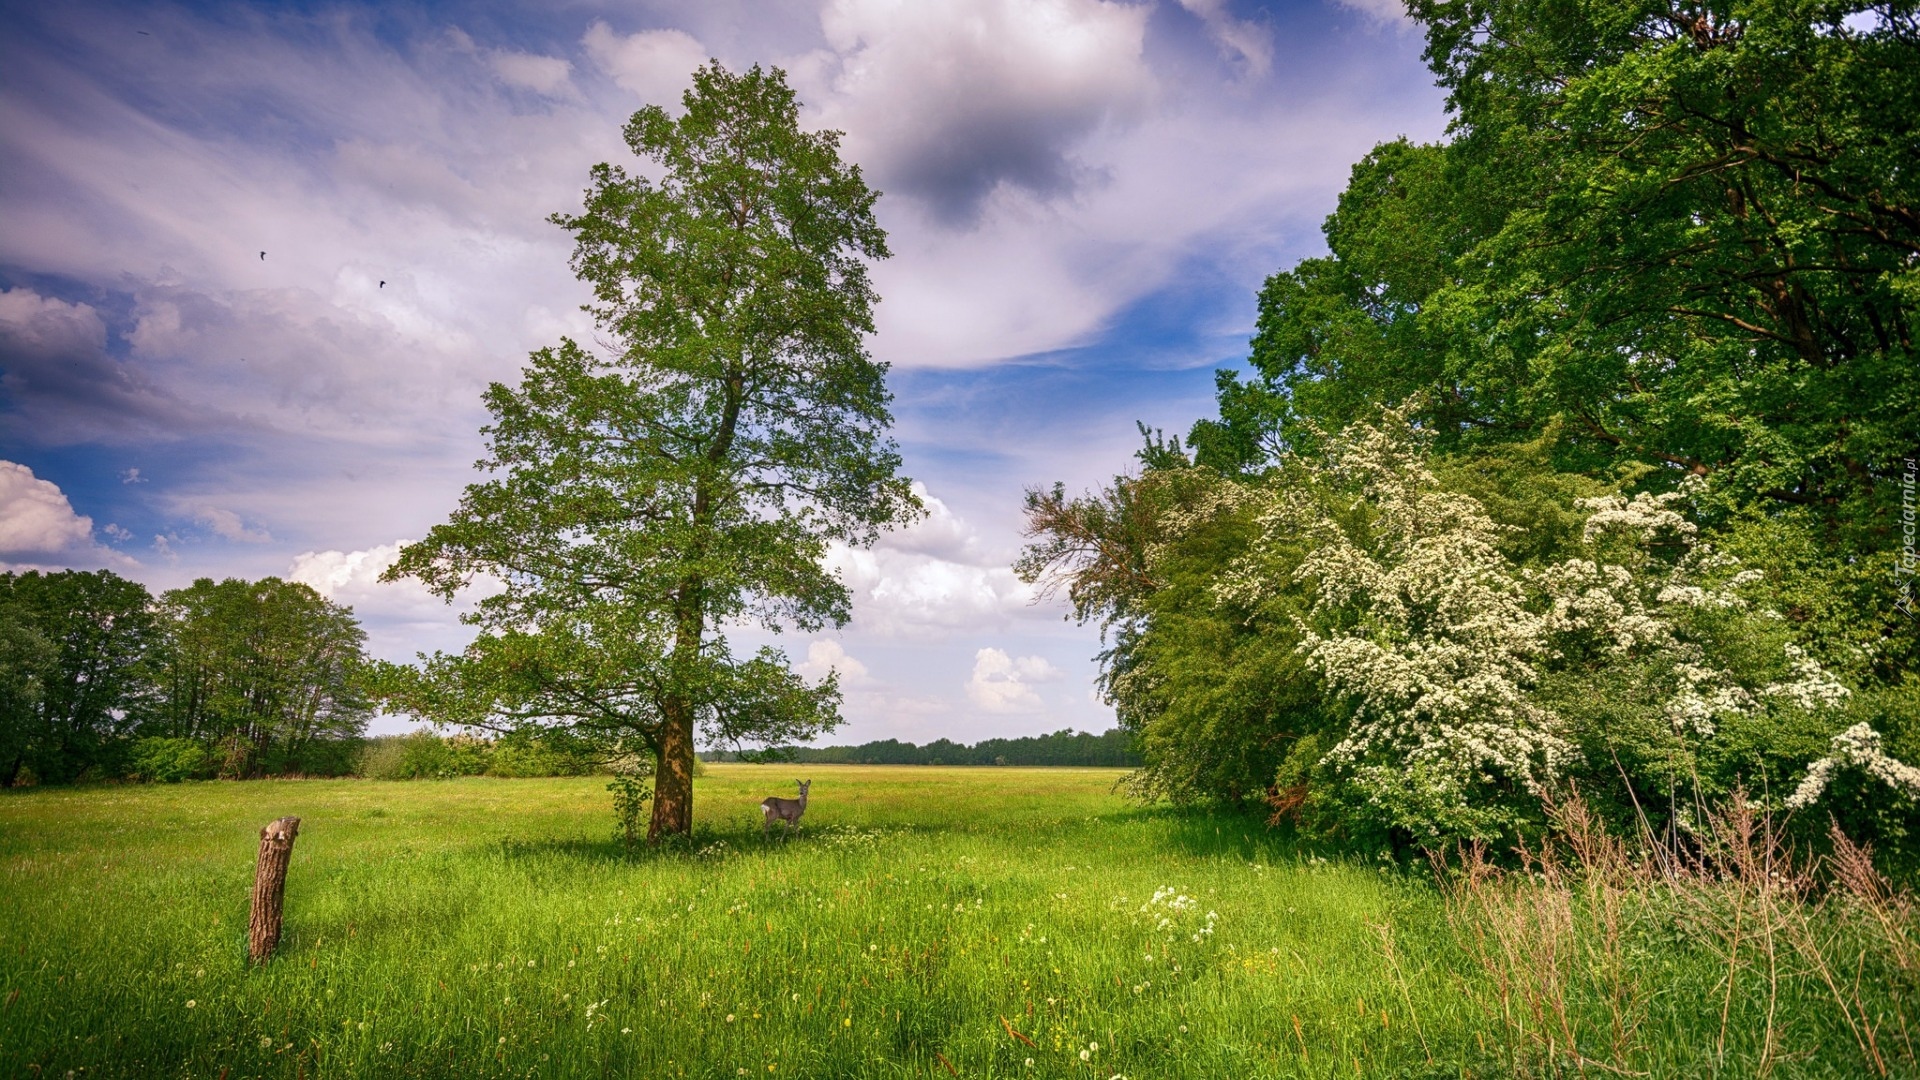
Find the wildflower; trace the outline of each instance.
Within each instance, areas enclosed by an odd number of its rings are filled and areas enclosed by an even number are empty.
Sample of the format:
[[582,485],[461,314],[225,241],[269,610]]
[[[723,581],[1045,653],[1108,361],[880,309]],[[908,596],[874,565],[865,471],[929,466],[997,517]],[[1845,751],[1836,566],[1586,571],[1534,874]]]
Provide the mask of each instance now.
[[748,1071],[745,1067],[741,1067],[737,1069],[737,1076],[744,1076],[748,1075]]
[[186,1007],[190,1009],[196,1007],[197,1003],[195,999],[188,999],[185,1004]]
[[725,1023],[734,1023],[736,1018],[734,1014],[730,1013],[725,1016]]
[[1099,1044],[1096,1042],[1090,1042],[1088,1047],[1089,1051],[1097,1053],[1099,1049]]
[[1179,1032],[1183,1034],[1187,1033],[1188,1029],[1187,1025],[1183,1024],[1178,1027]]
[[527,963],[527,967],[531,968],[536,966],[536,961],[531,959]]
[[621,1030],[621,1034],[631,1034],[631,1027],[623,1027]]
[[262,1035],[259,1041],[261,1049],[271,1049],[274,1041],[272,1036],[268,1035]]
[[498,1040],[498,1044],[504,1045],[507,1041],[506,1036],[501,1036]]
[[792,1000],[797,1003],[801,1000],[801,995],[798,993],[794,993],[792,996]]
[[843,1027],[851,1027],[851,1021],[850,1017],[848,1017],[843,1019]]
[[1034,1060],[1032,1057],[1024,1058],[1024,1067],[1031,1068],[1034,1066]]
[[1079,1058],[1084,1062],[1089,1061],[1091,1057],[1091,1052],[1086,1049],[1079,1050]]

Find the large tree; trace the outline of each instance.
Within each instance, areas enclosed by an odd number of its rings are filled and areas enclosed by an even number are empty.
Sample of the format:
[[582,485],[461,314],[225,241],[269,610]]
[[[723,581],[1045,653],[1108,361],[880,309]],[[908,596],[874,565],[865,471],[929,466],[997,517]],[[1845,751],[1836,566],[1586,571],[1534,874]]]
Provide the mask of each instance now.
[[12,786],[27,767],[41,780],[59,782],[78,778],[90,767],[111,765],[103,758],[117,738],[133,728],[146,695],[142,662],[153,641],[152,597],[142,585],[106,571],[0,573],[0,697],[4,697],[0,736],[0,786]]
[[301,756],[316,740],[351,738],[361,735],[371,711],[365,685],[364,633],[350,609],[332,602],[305,585],[269,577],[258,581],[198,579],[186,588],[164,592],[157,607],[161,636],[149,663],[157,696],[144,733],[199,740],[221,753],[223,774],[239,777],[258,775],[271,766],[299,769]]
[[402,707],[448,723],[560,725],[650,755],[659,763],[649,839],[690,832],[695,741],[801,741],[837,723],[838,684],[806,685],[774,648],[736,658],[723,632],[730,624],[813,630],[849,617],[849,592],[822,564],[830,541],[861,545],[919,511],[891,440],[885,369],[863,347],[875,301],[865,262],[888,255],[861,172],[838,158],[838,132],[802,132],[796,98],[779,69],[732,74],[715,62],[697,71],[678,118],[653,105],[636,112],[624,131],[629,146],[660,179],[597,165],[581,213],[552,218],[576,237],[572,268],[592,289],[604,352],[567,340],[534,353],[517,388],[495,383],[486,393],[489,479],[469,486],[450,520],[404,551],[387,578],[416,577],[448,599],[483,575],[501,584],[467,619],[481,631],[469,649],[394,679],[392,697]]
[[1671,482],[1686,474],[1707,477],[1720,497],[1767,511],[1803,507],[1852,553],[1896,547],[1900,463],[1920,442],[1920,359],[1915,342],[1920,276],[1920,33],[1912,4],[1851,0],[1415,0],[1410,10],[1427,28],[1429,62],[1449,96],[1453,138],[1443,146],[1382,145],[1360,163],[1326,228],[1331,257],[1307,260],[1270,280],[1262,294],[1251,385],[1223,377],[1221,420],[1204,423],[1192,438],[1206,463],[1243,468],[1259,461],[1262,442],[1291,444],[1366,416],[1375,405],[1424,391],[1424,416],[1443,447],[1529,440],[1558,424],[1568,466],[1596,473],[1624,463],[1645,463]]

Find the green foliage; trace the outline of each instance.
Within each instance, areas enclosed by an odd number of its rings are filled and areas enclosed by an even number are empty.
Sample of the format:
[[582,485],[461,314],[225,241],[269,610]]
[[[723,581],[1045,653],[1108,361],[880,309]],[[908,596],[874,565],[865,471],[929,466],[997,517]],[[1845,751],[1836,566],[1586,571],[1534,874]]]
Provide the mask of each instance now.
[[268,577],[258,581],[198,579],[186,588],[165,592],[156,607],[161,634],[147,661],[156,691],[155,705],[142,728],[145,733],[196,740],[214,749],[222,776],[237,778],[289,771],[324,771],[344,764],[341,753],[327,751],[322,744],[357,740],[371,714],[366,685],[365,634],[349,609],[329,601],[306,585]]
[[[1909,6],[1861,3],[1702,5],[1417,0],[1412,6],[1455,119],[1445,145],[1381,144],[1356,165],[1325,230],[1330,253],[1273,275],[1261,291],[1249,380],[1218,374],[1219,414],[1189,432],[1193,461],[1260,534],[1206,550],[1221,526],[1169,515],[1143,498],[1165,462],[1082,501],[1029,493],[1029,579],[1063,572],[1080,616],[1112,629],[1107,688],[1146,755],[1142,792],[1237,797],[1234,763],[1266,753],[1286,715],[1271,803],[1302,822],[1355,837],[1471,837],[1503,843],[1548,826],[1538,800],[1554,784],[1578,785],[1621,835],[1686,838],[1707,808],[1746,793],[1772,807],[1798,806],[1795,840],[1824,845],[1826,813],[1901,866],[1912,861],[1917,778],[1906,679],[1920,657],[1920,621],[1901,608],[1901,472],[1920,436],[1915,252],[1920,250],[1920,43]],[[1352,467],[1353,438],[1385,405],[1399,409],[1430,448],[1413,487]],[[1264,695],[1236,671],[1263,671],[1284,694]]]
[[200,743],[190,739],[150,736],[135,740],[129,755],[130,775],[137,779],[151,782],[176,783],[190,779],[200,779],[210,774],[210,757]]
[[0,574],[0,666],[0,746],[8,755],[0,764],[0,786],[11,786],[28,770],[40,782],[62,782],[117,773],[122,742],[137,724],[148,702],[148,684],[142,662],[158,632],[150,612],[151,596],[143,586],[107,571],[42,573]]
[[629,773],[620,773],[605,788],[612,796],[612,804],[615,821],[614,838],[621,843],[623,850],[631,856],[642,837],[642,821],[653,794],[651,786],[645,783],[642,777]]
[[[803,747],[777,747],[772,749],[772,759],[800,763],[893,765],[949,765],[1124,767],[1141,763],[1131,748],[1131,736],[1117,727],[1099,735],[1065,729],[1047,735],[983,740],[973,745],[958,744],[943,738],[922,746],[893,739],[877,740],[855,746]],[[718,751],[703,755],[707,761],[746,760],[734,752]]]
[[1556,427],[1559,465],[1600,477],[1623,463],[1652,467],[1655,490],[1687,474],[1713,477],[1719,513],[1801,507],[1820,519],[1827,548],[1868,555],[1894,546],[1900,460],[1920,443],[1920,363],[1916,363],[1913,251],[1920,250],[1920,185],[1909,165],[1920,135],[1920,42],[1907,11],[1861,2],[1744,6],[1423,0],[1412,5],[1456,120],[1446,145],[1382,144],[1356,166],[1325,231],[1331,253],[1275,275],[1262,291],[1250,384],[1222,374],[1219,419],[1202,422],[1189,437],[1204,463],[1230,472],[1257,469],[1279,447],[1310,449],[1316,434],[1365,418],[1376,404],[1421,399],[1421,419],[1445,451],[1535,439]]
[[575,236],[574,270],[594,291],[590,311],[612,350],[601,356],[569,340],[534,353],[518,387],[489,387],[487,480],[469,486],[451,519],[405,550],[387,578],[416,577],[447,599],[483,574],[503,585],[468,617],[482,632],[462,655],[431,657],[419,671],[387,671],[384,690],[392,705],[443,723],[562,726],[598,743],[639,743],[661,763],[650,837],[690,830],[694,743],[805,741],[837,724],[838,682],[807,686],[775,648],[736,658],[719,629],[733,620],[812,630],[847,619],[847,590],[821,563],[830,540],[859,545],[919,512],[890,439],[885,369],[864,351],[874,300],[865,262],[888,254],[871,208],[877,196],[838,155],[838,133],[800,131],[797,100],[779,70],[732,74],[714,63],[697,71],[678,119],[654,105],[636,112],[624,131],[628,145],[659,179],[596,165],[582,213],[552,218]]
[[364,740],[349,768],[339,770],[372,779],[390,780],[443,779],[481,775],[516,778],[586,775],[605,770],[608,756],[599,748],[562,730],[517,730],[493,739],[466,731],[443,735],[424,727],[406,735],[387,735]]
[[485,770],[488,775],[503,777],[578,776],[598,772],[604,765],[604,755],[589,742],[565,729],[536,730],[523,728],[506,733],[493,741]]

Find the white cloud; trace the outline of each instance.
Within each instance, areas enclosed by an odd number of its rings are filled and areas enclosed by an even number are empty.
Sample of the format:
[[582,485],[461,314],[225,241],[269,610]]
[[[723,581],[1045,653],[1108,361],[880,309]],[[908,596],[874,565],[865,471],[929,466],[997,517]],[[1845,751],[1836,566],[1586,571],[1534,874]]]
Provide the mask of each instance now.
[[1360,13],[1376,24],[1396,25],[1399,29],[1408,29],[1415,25],[1407,9],[1406,0],[1334,0],[1337,6]]
[[839,672],[841,688],[847,688],[867,685],[873,681],[866,665],[848,653],[840,643],[832,640],[817,640],[809,643],[806,661],[793,665],[793,670],[807,680],[817,683],[833,672]]
[[598,68],[623,88],[638,96],[645,103],[677,111],[682,92],[690,86],[692,73],[709,59],[709,54],[699,41],[683,31],[671,29],[650,30],[624,36],[616,33],[604,22],[596,21],[583,37],[583,46]]
[[24,286],[0,291],[0,332],[5,334],[10,348],[27,350],[51,356],[73,353],[97,352],[105,345],[106,327],[95,308],[83,303],[69,303],[55,298],[45,297]]
[[571,63],[563,58],[526,53],[513,50],[496,50],[488,56],[488,64],[502,80],[510,85],[550,96],[568,95],[573,89],[570,81]]
[[[1227,0],[1178,0],[1181,6],[1202,20],[1209,35],[1226,55],[1236,58],[1246,77],[1257,79],[1271,70],[1273,55],[1273,41],[1268,29],[1252,21],[1234,18],[1228,8]],[[1366,2],[1383,3],[1389,0],[1362,0]]]
[[867,166],[883,188],[915,196],[948,223],[970,223],[997,189],[1005,187],[1048,199],[1070,195],[1099,174],[1073,155],[1079,140],[1108,122],[1138,118],[1153,95],[1154,81],[1143,56],[1148,7],[1082,0],[834,0],[820,15],[831,54],[811,56],[795,74],[823,82],[814,98],[826,125],[846,130],[849,156]]
[[210,505],[202,505],[194,509],[194,519],[208,527],[217,535],[227,540],[243,543],[268,543],[274,538],[264,529],[248,527],[238,514],[230,510]]
[[925,518],[905,530],[884,534],[871,549],[850,548],[836,543],[830,547],[827,562],[853,593],[853,628],[862,632],[900,635],[925,640],[997,629],[1016,617],[1053,617],[1031,605],[1033,590],[1012,573],[1009,554],[987,550],[971,527],[917,482],[914,487],[928,510]]
[[136,565],[130,559],[94,541],[92,518],[77,513],[59,485],[36,477],[29,467],[0,459],[0,567],[57,569],[77,565]]
[[1041,697],[1033,688],[1034,684],[1053,681],[1063,677],[1063,673],[1043,656],[1027,656],[1013,658],[999,648],[987,647],[977,651],[972,672],[965,686],[968,699],[984,711],[995,714],[1016,714],[1038,712],[1042,707]]
[[398,540],[393,543],[355,551],[307,551],[295,556],[286,575],[286,580],[305,584],[329,599],[345,602],[350,598],[363,596],[380,587],[379,576],[397,560],[400,550],[412,541]]
[[92,519],[76,514],[64,493],[52,482],[36,478],[27,466],[0,460],[0,556],[38,555],[64,552],[87,546],[92,538]]

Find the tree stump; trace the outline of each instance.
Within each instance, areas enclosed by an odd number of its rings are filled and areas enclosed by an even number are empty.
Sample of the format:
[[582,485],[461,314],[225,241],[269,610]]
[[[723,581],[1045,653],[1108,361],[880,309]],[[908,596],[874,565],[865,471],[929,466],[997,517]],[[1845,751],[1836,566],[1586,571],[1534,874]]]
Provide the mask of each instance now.
[[292,849],[300,821],[299,817],[282,817],[263,827],[253,890],[249,927],[249,951],[251,960],[257,964],[266,961],[277,945],[281,933],[284,885]]

